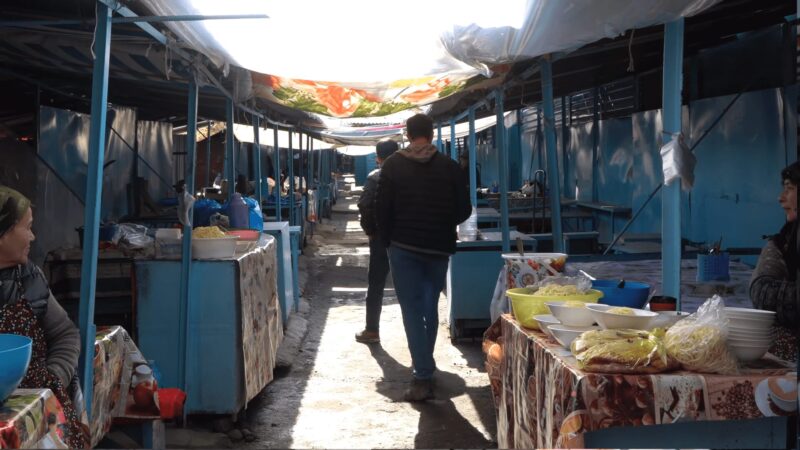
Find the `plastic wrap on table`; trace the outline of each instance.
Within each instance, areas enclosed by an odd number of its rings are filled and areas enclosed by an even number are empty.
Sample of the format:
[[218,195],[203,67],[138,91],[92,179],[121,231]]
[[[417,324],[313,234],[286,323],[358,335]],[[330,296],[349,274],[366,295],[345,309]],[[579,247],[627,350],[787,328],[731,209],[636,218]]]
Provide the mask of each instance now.
[[589,373],[581,370],[572,354],[540,332],[522,328],[512,315],[506,313],[488,329],[484,336],[484,350],[487,354],[486,367],[495,401],[498,448],[581,448],[584,444],[584,434],[606,428],[643,426],[698,421],[756,419],[767,417],[797,415],[796,411],[780,410],[770,399],[770,385],[782,384],[787,390],[798,384],[794,366],[784,361],[769,357],[751,365],[739,376],[723,376],[678,372],[662,374],[625,374]]
[[688,370],[704,373],[735,374],[739,372],[737,359],[729,350],[726,342],[728,322],[724,309],[725,305],[721,297],[716,295],[709,299],[694,313],[676,323],[668,330],[664,339],[668,353]]

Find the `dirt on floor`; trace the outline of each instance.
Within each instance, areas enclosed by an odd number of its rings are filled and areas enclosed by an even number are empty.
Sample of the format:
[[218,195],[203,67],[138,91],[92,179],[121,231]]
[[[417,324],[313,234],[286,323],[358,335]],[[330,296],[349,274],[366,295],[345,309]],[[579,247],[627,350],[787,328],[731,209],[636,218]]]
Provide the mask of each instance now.
[[381,343],[369,345],[357,343],[353,335],[364,327],[368,253],[367,240],[359,226],[356,203],[358,191],[347,186],[334,208],[333,217],[318,226],[304,253],[308,259],[308,281],[304,295],[311,307],[307,334],[290,370],[281,374],[249,405],[239,425],[256,435],[252,442],[234,442],[235,447],[261,448],[495,448],[495,415],[479,342],[451,343],[447,326],[446,299],[442,296],[440,304],[440,328],[435,353],[437,365],[435,400],[414,404],[401,401],[411,378],[410,360],[400,310],[390,281],[387,285],[381,319]]

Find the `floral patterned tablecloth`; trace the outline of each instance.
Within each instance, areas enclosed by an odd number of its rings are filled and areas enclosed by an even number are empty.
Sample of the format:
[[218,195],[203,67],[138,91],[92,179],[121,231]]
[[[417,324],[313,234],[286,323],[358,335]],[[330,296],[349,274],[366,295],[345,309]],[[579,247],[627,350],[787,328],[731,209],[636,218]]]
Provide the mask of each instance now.
[[0,407],[0,448],[68,448],[63,440],[66,428],[66,420],[59,402],[50,389],[17,389]]
[[[157,395],[138,395],[135,401],[132,386],[133,371],[138,365],[147,363],[123,327],[115,326],[98,329],[96,335],[94,365],[94,387],[92,401],[92,419],[89,424],[92,446],[96,446],[108,431],[116,418],[139,420],[154,420],[160,418]],[[0,448],[67,448],[63,440],[65,420],[60,403],[49,389],[17,389],[0,408]]]
[[500,448],[582,448],[584,433],[605,428],[641,426],[689,421],[752,419],[798,413],[783,411],[773,400],[773,386],[780,385],[788,388],[797,385],[797,376],[790,364],[768,355],[744,368],[740,376],[724,376],[679,372],[651,375],[594,374],[581,371],[570,352],[540,332],[524,328],[509,314],[504,314],[484,334],[484,350],[487,354],[486,367],[490,378],[496,410],[498,443]]

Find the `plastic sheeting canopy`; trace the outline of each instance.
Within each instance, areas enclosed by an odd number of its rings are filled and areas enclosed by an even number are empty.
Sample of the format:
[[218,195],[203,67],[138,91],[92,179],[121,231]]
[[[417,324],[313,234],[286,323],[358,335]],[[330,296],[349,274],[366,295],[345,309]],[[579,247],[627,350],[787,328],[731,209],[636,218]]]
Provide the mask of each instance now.
[[463,90],[480,74],[488,77],[499,66],[549,53],[571,50],[603,38],[616,37],[630,29],[660,24],[696,14],[716,4],[721,0],[507,0],[500,3],[477,0],[404,0],[400,2],[360,0],[319,1],[235,0],[139,0],[155,15],[267,14],[269,19],[210,20],[166,23],[183,43],[206,55],[218,66],[235,65],[252,71],[252,94],[297,109],[337,117],[365,117],[386,115],[418,105],[428,104]]

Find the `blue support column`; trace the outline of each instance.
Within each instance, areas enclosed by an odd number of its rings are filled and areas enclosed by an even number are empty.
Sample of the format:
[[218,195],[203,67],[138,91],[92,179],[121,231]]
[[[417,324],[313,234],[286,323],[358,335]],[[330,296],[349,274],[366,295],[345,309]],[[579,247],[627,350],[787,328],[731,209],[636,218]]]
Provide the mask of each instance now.
[[[600,127],[599,118],[600,101],[599,98],[599,89],[595,86],[593,93],[593,114],[592,137],[593,142],[592,155],[592,187],[591,198],[593,202],[599,202],[599,187],[598,183],[599,175],[599,125]],[[615,236],[611,236],[612,241]]]
[[[665,24],[664,45],[663,80],[663,141],[668,144],[681,130],[681,104],[683,58],[684,18]],[[662,193],[662,278],[663,294],[674,297],[678,300],[677,306],[679,311],[681,306],[680,297],[681,230],[681,180],[676,180],[669,186],[664,186]]]
[[111,27],[111,10],[104,4],[98,2],[95,38],[95,58],[92,77],[91,115],[89,143],[88,166],[84,218],[84,238],[82,258],[79,313],[79,324],[81,335],[80,372],[87,413],[90,417],[93,393],[93,360],[95,352],[95,335],[94,314],[102,189],[106,126]]
[[495,139],[499,157],[499,182],[502,243],[502,252],[510,252],[509,208],[508,207],[508,152],[504,119],[503,91],[501,87],[496,90],[496,139]]
[[275,183],[274,191],[273,192],[276,198],[276,222],[282,222],[281,201],[281,193],[282,189],[280,179],[281,172],[280,165],[279,131],[276,125],[273,129],[274,135],[273,158],[273,168]]
[[450,121],[450,155],[453,160],[458,161],[458,152],[456,143],[455,120],[453,117]]
[[259,136],[260,132],[260,121],[258,116],[253,115],[254,138],[253,147],[253,157],[255,168],[255,187],[256,197],[259,206],[262,205],[262,162],[260,142]]
[[[190,290],[191,282],[192,254],[191,250],[192,228],[189,224],[184,224],[183,229],[180,294],[179,331],[181,363],[179,366],[179,379],[182,384],[181,388],[188,393],[189,352],[191,332],[190,328],[191,306]],[[188,95],[187,124],[186,151],[186,192],[191,194],[195,192],[195,178],[196,132],[198,93],[198,85],[192,76],[189,84]],[[189,218],[193,217],[190,211]]]
[[293,133],[290,129],[289,134],[289,138],[287,160],[287,177],[289,184],[288,194],[289,200],[289,205],[288,209],[289,213],[289,220],[290,226],[295,224],[295,215],[294,208],[295,210],[294,191],[295,188],[294,183],[294,167],[293,144]]
[[547,178],[550,192],[550,203],[554,252],[560,253],[564,251],[564,247],[561,217],[561,197],[556,143],[554,109],[552,78],[552,64],[548,55],[541,60],[542,100],[544,112],[544,127],[547,158],[548,174]]
[[570,195],[570,190],[568,184],[569,177],[568,174],[568,169],[570,168],[568,150],[569,131],[567,125],[567,97],[562,97],[561,101],[562,105],[561,114],[562,122],[562,140],[561,144],[562,152],[562,158],[564,170],[563,185],[564,195],[566,196]]
[[227,199],[229,205],[235,189],[236,176],[234,150],[235,143],[234,132],[234,105],[232,100],[229,97],[226,101],[226,141],[225,139],[226,149],[225,158],[226,166],[227,190]]
[[477,208],[477,160],[476,162],[477,154],[476,147],[475,124],[475,113],[474,108],[470,107],[468,111],[469,129],[468,143],[469,159],[470,181],[470,197],[473,208]]
[[207,142],[206,151],[206,185],[211,187],[213,180],[211,174],[211,126],[212,122],[208,121],[207,125],[206,144]]
[[442,140],[442,133],[441,124],[437,124],[437,141],[436,145],[439,152],[444,152]]

